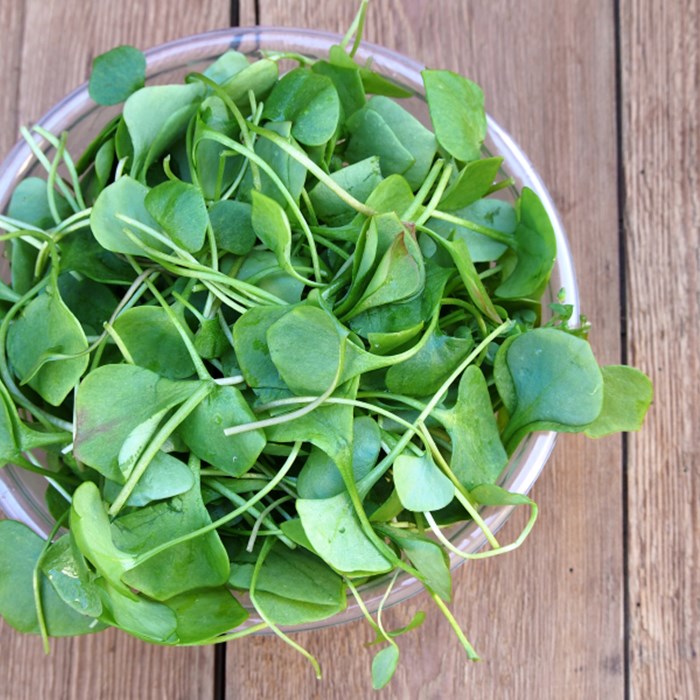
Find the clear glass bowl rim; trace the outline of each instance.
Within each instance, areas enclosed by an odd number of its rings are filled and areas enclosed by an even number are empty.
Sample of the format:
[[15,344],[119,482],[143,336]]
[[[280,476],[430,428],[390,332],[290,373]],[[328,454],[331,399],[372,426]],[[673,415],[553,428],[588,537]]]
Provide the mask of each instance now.
[[[185,67],[191,62],[214,58],[232,47],[249,54],[261,50],[293,50],[315,57],[327,55],[328,49],[342,38],[339,34],[314,30],[271,26],[220,29],[177,39],[157,46],[145,52],[147,63],[147,80],[152,80],[162,73]],[[537,193],[544,205],[552,222],[557,244],[557,258],[549,292],[552,301],[560,288],[566,289],[566,301],[573,306],[575,319],[579,313],[579,294],[571,252],[563,225],[545,184],[525,154],[512,137],[489,115],[487,144],[488,150],[504,157],[504,170],[516,179],[519,189],[525,184]],[[556,433],[545,432],[528,436],[513,456],[499,483],[510,491],[527,494],[535,483],[550,455],[556,440]],[[0,509],[8,517],[22,521],[44,536],[48,533],[46,515],[38,512],[37,506],[22,484],[23,471],[7,467],[0,474]],[[375,69],[420,92],[420,71],[425,67],[416,61],[388,48],[363,41],[356,55],[361,62],[371,57]],[[51,108],[37,123],[50,132],[58,133],[77,123],[74,119],[97,108],[89,96],[86,82],[68,94]],[[32,153],[24,141],[19,141],[0,165],[0,198],[5,198],[16,182],[24,177],[33,162]],[[486,544],[486,537],[471,522],[452,533],[451,540],[463,551],[476,552]],[[386,602],[386,607],[403,601],[422,590],[424,585],[407,575],[401,575]],[[347,610],[327,620],[289,628],[295,631],[321,628],[357,619],[363,615],[351,598]],[[513,507],[487,508],[482,515],[492,531],[497,532],[512,514]],[[363,587],[363,597],[370,611],[376,610],[384,594],[385,583],[380,579]],[[465,560],[450,554],[452,570]]]

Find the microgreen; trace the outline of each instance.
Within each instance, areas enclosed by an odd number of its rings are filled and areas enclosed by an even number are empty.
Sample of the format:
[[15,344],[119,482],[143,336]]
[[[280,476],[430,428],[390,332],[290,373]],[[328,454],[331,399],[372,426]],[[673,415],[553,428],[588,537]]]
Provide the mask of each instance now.
[[[45,540],[15,521],[0,522],[0,615],[21,631],[56,637],[115,627],[149,642],[169,645],[214,644],[268,628],[318,666],[316,660],[284,632],[284,627],[318,622],[342,613],[353,594],[381,646],[370,666],[375,689],[388,684],[399,662],[398,638],[417,629],[426,617],[422,611],[400,629],[387,629],[381,615],[401,571],[421,581],[471,659],[478,657],[447,606],[452,598],[451,558],[477,559],[505,554],[524,542],[538,515],[529,497],[500,488],[510,455],[533,430],[580,432],[595,437],[640,427],[653,393],[644,374],[626,366],[599,366],[563,291],[548,311],[542,307],[556,255],[554,228],[536,192],[516,186],[483,146],[487,124],[480,87],[444,69],[422,72],[430,122],[423,123],[412,113],[408,90],[356,60],[368,0],[364,0],[348,32],[323,60],[279,52],[255,60],[231,50],[179,85],[144,85],[145,57],[133,47],[119,47],[95,59],[89,93],[100,105],[125,104],[74,164],[66,140],[39,129],[21,132],[44,173],[19,182],[0,225],[12,276],[0,286],[0,459],[46,479],[48,510],[58,517],[55,532]],[[501,544],[485,522],[481,507],[529,507],[530,519],[513,543]],[[468,521],[483,532],[490,548],[479,552],[460,551],[447,528]],[[375,618],[365,606],[361,583],[381,576],[389,582]],[[261,622],[250,625],[238,596],[245,592]],[[280,77],[283,58],[299,65]]]

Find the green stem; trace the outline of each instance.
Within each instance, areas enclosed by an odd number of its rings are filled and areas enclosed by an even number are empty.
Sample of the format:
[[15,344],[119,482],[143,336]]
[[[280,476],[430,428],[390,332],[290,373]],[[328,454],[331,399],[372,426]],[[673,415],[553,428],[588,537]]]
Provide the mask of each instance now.
[[409,206],[400,217],[404,221],[412,221],[435,183],[444,164],[444,160],[440,159],[435,162]]
[[273,539],[267,539],[264,543],[261,552],[257,559],[251,580],[249,595],[251,602],[259,615],[271,630],[282,640],[309,660],[314,669],[317,679],[322,677],[320,666],[314,656],[284,633],[279,628],[266,614],[257,601],[256,590],[256,586],[262,566],[274,543]]
[[177,645],[182,647],[201,646],[206,646],[214,644],[218,644],[236,640],[256,633],[268,629],[267,623],[262,622],[240,631],[218,636],[200,641],[181,644]]
[[[272,167],[252,150],[221,134],[206,128],[203,132],[203,137],[216,141],[249,159],[252,164],[256,164],[270,179],[278,189],[290,208],[301,228],[308,245],[317,286],[322,284],[322,278],[318,254],[312,232],[296,201]],[[272,132],[250,124],[251,130],[257,133],[259,131],[265,134],[271,134],[276,139],[269,138],[279,147],[287,151],[278,144],[283,144],[293,151],[296,150],[282,138]],[[319,170],[315,164],[307,158],[312,165]]]
[[467,219],[437,210],[432,212],[432,217],[438,219],[463,227],[502,243],[512,248],[515,246],[515,241],[513,236],[485,226],[476,223]]
[[302,165],[343,201],[358,212],[369,217],[374,216],[377,212],[358,200],[345,190],[319,166],[307,156],[305,152],[291,144],[274,132],[259,126],[251,126],[251,130],[270,141]]
[[139,458],[125,484],[109,510],[109,514],[113,517],[117,515],[128,499],[145,471],[162,446],[174,431],[212,391],[215,386],[212,381],[211,383],[202,383],[194,392],[177,410],[158,432]]
[[44,651],[46,655],[50,654],[49,636],[43,609],[41,590],[41,564],[43,559],[60,527],[68,514],[67,510],[57,521],[51,531],[40,553],[32,573],[32,587],[37,619]]
[[479,660],[479,656],[467,638],[454,617],[442,599],[435,593],[429,590],[430,595],[448,621],[458,638],[466,652],[469,659],[475,661]]
[[294,464],[301,448],[302,442],[296,442],[285,462],[272,480],[245,503],[219,519],[199,529],[164,543],[136,557],[135,566],[139,565],[171,547],[211,532],[226,524],[240,515],[248,511],[250,507],[256,504],[277,486]]

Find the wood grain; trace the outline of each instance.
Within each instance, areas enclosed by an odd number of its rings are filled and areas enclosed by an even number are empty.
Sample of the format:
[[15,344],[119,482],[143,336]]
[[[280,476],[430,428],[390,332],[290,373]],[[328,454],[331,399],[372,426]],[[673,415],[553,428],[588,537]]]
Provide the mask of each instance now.
[[[1,145],[4,153],[17,138],[18,125],[36,120],[55,102],[87,78],[92,57],[120,43],[130,43],[143,49],[187,34],[228,25],[230,4],[219,0],[176,0],[153,2],[112,3],[105,0],[83,3],[76,0],[0,0],[0,25],[3,29],[3,41],[0,45],[0,63],[4,85],[0,93]],[[38,697],[83,700],[98,697],[102,700],[147,699],[187,700],[213,697],[214,654],[212,649],[170,649],[151,646],[115,631],[73,640],[55,640],[51,657],[45,659],[39,638],[20,636],[3,624],[0,628],[0,698],[11,700],[33,700]]]
[[[64,95],[87,78],[92,61],[95,56],[121,43],[128,43],[144,50],[166,41],[192,34],[229,25],[230,3],[226,0],[182,0],[114,3],[109,0],[95,0],[86,4],[76,0],[25,0],[25,24],[32,29],[26,33],[22,48],[22,77],[19,96],[19,122],[24,123],[35,120]],[[46,66],[57,65],[59,70],[47,70]]]
[[[500,698],[577,698],[622,697],[624,692],[624,639],[621,440],[613,438],[593,443],[567,436],[561,440],[554,457],[534,491],[543,515],[526,547],[510,556],[463,567],[456,576],[455,614],[482,654],[483,662],[469,666],[449,627],[424,595],[410,602],[402,616],[405,621],[418,608],[430,611],[424,628],[401,641],[402,659],[396,678],[377,698]],[[568,230],[577,267],[584,311],[594,324],[592,342],[601,363],[620,360],[617,173],[615,111],[614,19],[611,4],[604,1],[555,3],[539,0],[518,4],[503,0],[486,3],[466,3],[459,0],[383,0],[371,3],[365,38],[404,52],[432,66],[459,70],[481,83],[487,96],[487,107],[525,149],[548,184]],[[228,688],[233,696],[274,699],[282,687],[294,698],[370,697],[369,656],[363,645],[370,636],[362,622],[343,629],[306,633],[297,639],[325,662],[326,679],[317,684],[306,662],[272,638],[229,646]],[[261,0],[259,23],[344,31],[354,12],[354,2]],[[241,2],[241,23],[254,21],[254,4],[248,0]]]
[[697,534],[700,530],[700,454],[698,437],[700,380],[700,337],[697,320],[700,316],[700,191],[697,165],[700,159],[700,51],[700,2],[675,2],[663,6],[648,0],[623,0],[621,4],[624,154],[626,201],[626,235],[629,254],[628,276],[630,360],[652,375],[657,396],[644,432],[630,439],[629,464],[630,673],[632,698],[700,698],[700,549]]

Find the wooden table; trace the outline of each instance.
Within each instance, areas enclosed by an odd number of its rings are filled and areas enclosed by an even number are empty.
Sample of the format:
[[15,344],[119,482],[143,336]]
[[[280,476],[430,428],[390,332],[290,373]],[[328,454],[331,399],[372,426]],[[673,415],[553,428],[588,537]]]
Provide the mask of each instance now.
[[[525,547],[510,556],[463,567],[457,574],[454,613],[476,643],[484,661],[469,665],[445,621],[432,610],[422,632],[402,640],[402,662],[393,684],[376,697],[431,699],[700,698],[700,523],[699,496],[700,356],[698,339],[700,314],[699,77],[700,1],[584,0],[555,1],[373,0],[365,36],[435,66],[463,71],[484,86],[490,112],[513,134],[545,178],[567,227],[578,271],[584,310],[593,324],[592,343],[601,362],[628,361],[652,375],[657,398],[642,434],[593,442],[565,436],[534,491],[542,517]],[[4,625],[0,637],[0,697],[9,699],[342,698],[370,697],[366,625],[358,622],[343,628],[303,634],[298,640],[318,656],[327,674],[317,683],[306,661],[272,637],[230,643],[227,650],[154,648],[118,633],[54,642],[52,656],[44,658],[38,638],[22,637]],[[342,32],[354,12],[353,2],[337,0],[129,0],[119,3],[103,0],[0,0],[1,151],[5,153],[17,138],[19,125],[31,122],[68,91],[86,79],[93,56],[117,44],[128,43],[144,48],[184,35],[235,24],[306,26]],[[423,595],[395,615],[402,620],[430,603]]]

